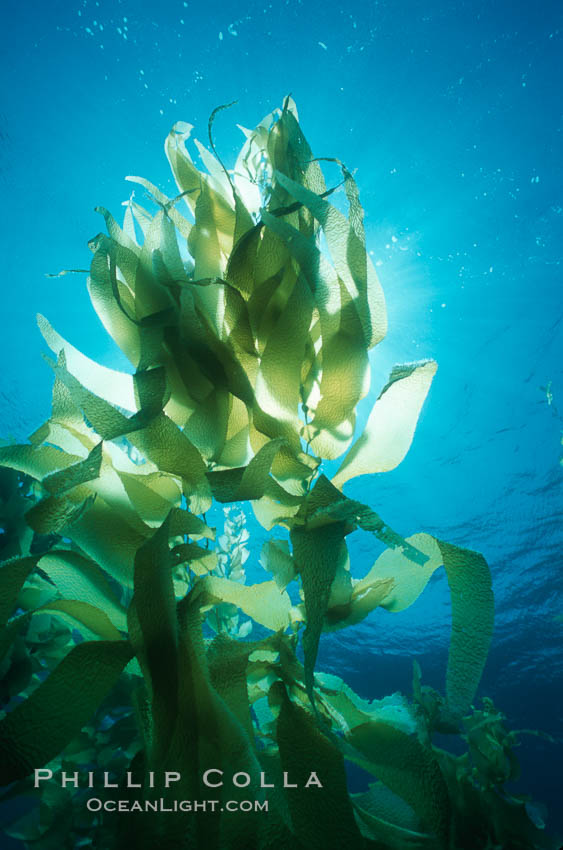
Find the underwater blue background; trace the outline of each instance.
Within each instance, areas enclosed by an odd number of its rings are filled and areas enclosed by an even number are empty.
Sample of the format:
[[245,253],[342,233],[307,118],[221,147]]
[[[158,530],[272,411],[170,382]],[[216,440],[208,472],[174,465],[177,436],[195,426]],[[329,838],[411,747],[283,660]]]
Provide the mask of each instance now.
[[[40,356],[45,349],[33,317],[40,311],[75,345],[108,365],[127,367],[90,308],[83,275],[46,278],[64,268],[88,268],[87,240],[104,228],[93,207],[103,205],[117,215],[132,189],[123,176],[138,173],[175,195],[162,144],[176,119],[194,123],[196,137],[206,143],[208,114],[219,104],[239,101],[215,120],[215,141],[230,166],[243,139],[235,124],[252,127],[291,91],[314,154],[340,157],[356,174],[366,215],[367,238],[387,297],[390,334],[373,353],[373,388],[361,408],[361,425],[394,363],[434,356],[440,364],[409,455],[396,471],[348,483],[345,491],[373,507],[404,536],[422,530],[484,553],[492,570],[496,603],[495,635],[480,693],[491,696],[508,717],[509,727],[541,729],[556,737],[555,744],[527,736],[518,750],[524,780],[513,787],[549,805],[549,826],[562,835],[563,631],[562,565],[561,496],[563,405],[562,353],[563,185],[562,157],[563,7],[558,2],[459,2],[404,0],[381,2],[235,2],[76,0],[25,3],[4,0],[0,120],[1,254],[0,435],[24,440],[50,413],[51,372]],[[425,682],[443,688],[449,636],[449,603],[445,575],[436,575],[416,605],[399,616],[378,610],[359,626],[323,638],[317,667],[338,673],[366,698],[411,689],[412,657],[419,659]],[[351,538],[354,575],[364,575],[375,559],[373,537]],[[254,565],[264,536],[248,511]]]

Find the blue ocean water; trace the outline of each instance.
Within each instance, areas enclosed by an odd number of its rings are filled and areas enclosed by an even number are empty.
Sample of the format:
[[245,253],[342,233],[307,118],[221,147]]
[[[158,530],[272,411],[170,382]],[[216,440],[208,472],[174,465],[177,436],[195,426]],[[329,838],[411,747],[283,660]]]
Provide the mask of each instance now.
[[[409,455],[395,472],[350,482],[345,492],[370,504],[404,535],[422,530],[483,553],[491,565],[496,602],[496,633],[481,689],[508,715],[510,727],[542,729],[556,738],[554,745],[530,736],[518,749],[524,777],[515,788],[549,804],[549,826],[563,834],[560,766],[563,760],[563,623],[553,618],[562,614],[561,443],[563,424],[562,338],[563,204],[562,140],[563,10],[560,3],[390,0],[383,2],[234,2],[75,0],[19,3],[4,0],[0,150],[2,285],[0,434],[22,440],[49,415],[51,378],[34,316],[43,312],[66,338],[104,364],[126,366],[91,310],[82,274],[49,279],[45,274],[89,265],[88,239],[104,228],[93,207],[103,205],[118,215],[131,190],[123,176],[138,173],[174,195],[162,143],[175,120],[188,120],[205,143],[209,113],[219,104],[238,101],[215,121],[216,143],[229,164],[243,140],[235,124],[251,127],[292,92],[305,133],[316,156],[339,156],[355,173],[366,212],[366,234],[387,298],[390,334],[373,354],[374,381],[362,408],[364,419],[393,364],[433,356],[440,364]],[[409,692],[412,658],[420,660],[425,681],[442,686],[449,635],[449,605],[445,578],[437,576],[415,606],[399,616],[377,611],[358,627],[323,639],[318,666],[342,674],[363,696],[380,696],[397,689]],[[352,542],[354,575],[363,575],[374,561],[373,540],[360,537]],[[249,518],[255,541],[255,561],[261,536]]]

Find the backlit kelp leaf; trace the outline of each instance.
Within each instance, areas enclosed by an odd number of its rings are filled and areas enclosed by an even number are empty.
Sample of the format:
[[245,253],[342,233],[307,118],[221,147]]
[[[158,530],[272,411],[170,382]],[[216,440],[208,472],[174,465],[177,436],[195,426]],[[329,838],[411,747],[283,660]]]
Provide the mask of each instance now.
[[[173,311],[173,304],[169,291],[153,270],[153,253],[159,244],[161,222],[164,215],[162,210],[152,217],[146,232],[144,242],[140,247],[124,233],[108,211],[102,207],[97,207],[96,211],[101,213],[105,220],[111,240],[110,256],[113,264],[122,271],[127,284],[134,295],[134,313],[129,315],[133,320],[142,325],[152,321],[158,317],[171,315]],[[118,300],[117,277],[112,282],[114,294]],[[125,305],[120,303],[121,308],[127,313]],[[110,265],[110,272],[113,278],[113,271]]]
[[389,595],[380,604],[390,612],[399,612],[413,604],[423,591],[435,570],[444,563],[452,601],[452,631],[448,661],[447,696],[449,707],[454,714],[459,715],[467,711],[477,689],[488,653],[493,629],[494,607],[490,571],[484,558],[480,554],[444,543],[422,533],[407,538],[407,543],[427,557],[426,563],[415,563],[401,549],[389,549],[380,556],[366,577],[353,587],[361,592],[375,579],[393,579]]
[[443,559],[438,543],[429,534],[419,533],[406,538],[406,542],[428,557],[424,564],[413,562],[400,548],[388,549],[382,553],[364,579],[354,584],[354,591],[359,594],[365,592],[370,586],[372,582],[379,580],[391,580],[391,590],[381,605],[389,611],[398,612],[407,608],[415,602],[425,588],[434,572],[442,565]]
[[420,726],[415,710],[409,703],[407,698],[398,693],[370,701],[362,698],[349,687],[339,676],[318,671],[315,676],[317,703],[332,720],[337,729],[345,734],[367,722],[375,721],[386,723],[408,734],[418,733]]
[[86,459],[57,472],[51,474],[42,480],[42,485],[51,493],[59,495],[76,486],[87,482],[99,477],[102,463],[102,441],[92,449]]
[[443,848],[449,847],[450,805],[447,787],[438,763],[431,749],[422,745],[415,735],[410,735],[386,723],[371,720],[351,730],[346,737],[347,742],[360,754],[359,764],[378,778],[395,793],[408,803],[426,826],[434,832]]
[[82,458],[77,455],[70,455],[65,452],[48,445],[36,447],[32,445],[10,445],[0,447],[0,464],[7,467],[24,473],[39,481],[48,475],[58,470],[65,469],[73,464],[80,462]]
[[[257,359],[249,338],[248,318],[245,304],[236,291],[225,281],[215,279],[198,281],[197,286],[185,287],[180,296],[181,347],[185,354],[190,356],[201,372],[209,380],[209,386],[235,395],[250,407],[255,400],[253,386],[258,365]],[[217,315],[214,322],[209,316],[209,298],[216,302]],[[195,390],[190,379],[189,389],[195,396]]]
[[391,548],[399,548],[413,563],[424,564],[429,557],[388,526],[382,518],[368,506],[344,496],[324,475],[320,475],[301,507],[292,524],[296,526],[305,523],[308,529],[320,528],[339,522],[346,522],[346,535],[358,528],[372,533]]
[[73,522],[71,530],[67,528],[67,532],[84,553],[97,563],[115,579],[127,587],[131,587],[133,583],[133,568],[135,555],[138,549],[151,534],[152,529],[137,523],[134,528],[116,511],[114,510],[98,495],[93,503],[89,504]]
[[220,471],[213,471],[206,473],[215,499],[220,502],[229,502],[260,499],[265,493],[274,457],[281,449],[284,443],[283,439],[278,439],[269,440],[257,453],[246,467]]
[[362,324],[366,348],[371,348],[383,339],[387,330],[387,320],[384,296],[374,268],[366,252],[365,246],[344,215],[327,201],[280,173],[276,173],[277,180],[287,190],[290,195],[303,203],[321,224],[336,272],[346,287],[351,297],[356,303]]
[[160,471],[181,477],[183,482],[184,492],[193,513],[204,513],[211,505],[211,491],[206,478],[206,466],[198,450],[179,428],[162,412],[147,426],[129,435],[130,441],[154,463]]
[[289,546],[286,540],[269,540],[263,546],[261,551],[260,562],[264,569],[271,572],[280,591],[284,591],[289,583],[295,578],[295,565],[289,550]]
[[263,225],[259,223],[249,230],[237,241],[229,257],[225,273],[225,278],[241,295],[245,301],[249,301],[255,289],[256,281],[254,273],[258,249],[261,243]]
[[283,630],[290,624],[291,600],[286,592],[281,592],[274,581],[264,582],[249,586],[217,576],[208,576],[201,579],[198,584],[200,592],[207,595],[208,600],[205,605],[227,602],[237,606],[246,614],[260,624],[273,631]]
[[377,579],[360,587],[353,580],[350,596],[347,601],[337,605],[329,605],[327,609],[324,631],[331,631],[344,628],[359,623],[369,615],[376,608],[380,606],[385,607],[395,583],[393,579]]
[[286,242],[294,259],[298,262],[319,311],[322,342],[321,356],[323,365],[319,388],[320,401],[315,410],[313,420],[306,430],[307,439],[318,456],[332,458],[337,457],[345,450],[353,435],[355,405],[369,390],[367,348],[364,342],[355,307],[340,284],[334,270],[318,248],[314,239],[306,237],[287,223],[264,211],[263,218],[268,227]]
[[337,473],[332,480],[336,487],[341,487],[349,479],[358,475],[388,471],[394,469],[402,461],[410,447],[420,412],[437,368],[435,361],[427,361],[420,364],[409,364],[394,367],[388,383],[382,391],[371,412],[364,430],[346,456]]
[[197,539],[204,537],[213,540],[215,539],[215,529],[210,527],[199,517],[188,511],[174,508],[170,513],[169,528],[171,537],[178,535],[188,535]]
[[26,700],[14,708],[0,723],[0,784],[4,785],[27,776],[33,769],[42,767],[58,754],[90,719],[100,703],[109,692],[132,655],[132,651],[128,642],[120,640],[83,642],[72,649],[51,673]]
[[[118,280],[115,270],[115,247],[107,237],[100,236],[97,242],[88,280],[88,290],[93,307],[106,330],[135,368],[140,364],[142,347],[140,328],[132,318],[132,306],[128,311],[123,306],[131,296],[131,292],[122,281]],[[143,342],[146,349],[147,333],[145,329]],[[132,256],[132,265],[136,262],[136,258]],[[155,351],[160,346],[155,344]]]
[[[149,407],[130,418],[125,416],[103,399],[88,391],[66,369],[62,354],[56,367],[56,373],[69,389],[74,400],[78,404],[101,437],[108,440],[127,435],[130,442],[162,471],[183,477],[186,497],[195,505],[195,513],[204,512],[210,505],[210,489],[205,477],[206,467],[200,453],[180,429],[162,412],[157,414],[151,397]],[[157,383],[155,389],[158,398],[161,394]]]
[[144,241],[139,254],[139,264],[136,271],[135,294],[136,318],[141,321],[149,317],[167,313],[172,321],[177,306],[172,294],[178,286],[187,283],[187,278],[178,248],[175,229],[164,209],[160,209],[152,218],[146,232]]
[[479,553],[457,547],[437,540],[441,553],[449,584],[452,603],[452,627],[446,684],[446,695],[449,708],[458,716],[466,712],[476,692],[487,657],[493,632],[494,604],[490,571],[486,561]]
[[166,152],[180,192],[185,193],[186,201],[194,213],[195,221],[188,240],[188,247],[195,261],[194,278],[222,277],[227,257],[232,249],[236,218],[233,199],[225,196],[222,192],[220,186],[213,178],[198,171],[193,164],[184,144],[190,135],[192,127],[184,122],[177,122],[167,138]]
[[296,280],[282,313],[268,336],[261,359],[255,387],[256,402],[264,412],[288,424],[298,430],[301,423],[298,416],[298,410],[301,399],[300,390],[300,379],[302,366],[314,304],[311,293],[303,279],[299,276]]
[[131,505],[144,523],[154,526],[160,525],[164,521],[172,505],[177,507],[181,504],[182,492],[180,482],[170,476],[166,476],[159,472],[151,473],[147,475],[137,475],[118,471],[119,478],[123,486]]
[[204,575],[216,569],[218,561],[216,552],[199,546],[194,543],[184,543],[176,546],[171,550],[172,562],[176,565],[187,563],[192,571],[197,575]]
[[126,614],[125,610],[117,598],[103,570],[93,561],[74,551],[53,549],[39,560],[40,569],[49,577],[63,598],[69,600],[82,600],[103,610],[115,627],[123,631],[127,630]]
[[[265,529],[270,530],[276,525],[279,525],[289,529],[293,524],[295,515],[299,512],[301,500],[294,497],[284,491],[285,495],[281,494],[277,491],[270,494],[265,494],[261,499],[257,500],[251,501],[253,511],[258,521]],[[280,486],[279,490],[283,490]]]
[[65,362],[70,373],[93,394],[99,396],[112,404],[116,404],[128,410],[136,411],[137,407],[135,402],[132,376],[100,365],[80,352],[57,333],[43,316],[38,315],[37,319],[39,328],[46,342],[57,358],[62,350],[65,354]]
[[26,514],[26,523],[38,534],[48,534],[59,533],[73,525],[93,503],[94,497],[88,495],[82,491],[83,498],[76,501],[64,496],[49,496],[43,499],[31,508]]
[[51,614],[60,617],[70,624],[72,628],[76,628],[89,638],[93,636],[112,641],[119,640],[122,636],[112,623],[107,614],[99,608],[85,601],[65,599],[54,599],[29,614],[42,613]]
[[[299,788],[289,788],[286,792],[292,822],[297,837],[306,847],[321,850],[341,850],[345,847],[362,847],[362,839],[355,821],[352,807],[347,790],[346,777],[342,755],[334,745],[317,727],[309,714],[291,702],[283,685],[279,681],[270,688],[270,704],[279,705],[277,724],[277,737],[282,767]],[[316,785],[306,786],[313,769],[323,787]]]
[[[158,204],[165,209],[168,216],[184,239],[188,238],[192,225],[176,208],[176,202],[181,200],[182,196],[170,199],[165,195],[153,184],[144,178],[137,176],[125,176],[126,180],[143,186]],[[134,204],[135,208],[139,210],[139,204]]]

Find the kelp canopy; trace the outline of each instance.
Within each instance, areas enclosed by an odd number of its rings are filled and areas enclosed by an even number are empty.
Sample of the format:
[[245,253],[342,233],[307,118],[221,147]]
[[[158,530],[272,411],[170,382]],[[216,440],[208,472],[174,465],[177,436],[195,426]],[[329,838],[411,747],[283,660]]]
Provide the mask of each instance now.
[[[503,791],[518,769],[512,750],[518,738],[489,700],[479,712],[472,705],[489,647],[494,620],[490,572],[482,556],[420,533],[404,539],[370,507],[346,497],[341,487],[354,476],[394,469],[407,452],[437,365],[432,360],[395,366],[360,435],[356,431],[356,407],[369,390],[369,352],[386,335],[385,299],[365,245],[363,213],[355,180],[341,163],[342,182],[329,188],[301,130],[290,98],[246,136],[233,171],[225,169],[210,138],[212,152],[195,140],[205,173],[196,168],[187,150],[192,126],[175,124],[165,148],[180,194],[171,200],[145,179],[134,177],[157,208],[153,215],[131,198],[122,227],[101,207],[108,232],[91,239],[90,299],[104,326],[132,364],[132,375],[108,369],[87,358],[40,317],[40,329],[54,357],[53,415],[24,444],[0,447],[4,563],[0,573],[0,648],[5,713],[0,723],[0,771],[5,803],[17,795],[39,796],[40,806],[6,830],[37,848],[134,846],[182,848],[420,848],[551,847],[544,833],[529,817],[530,804]],[[443,565],[452,596],[452,631],[444,697],[422,684],[416,667],[412,699],[398,694],[372,703],[360,698],[339,677],[314,671],[321,633],[357,623],[379,606],[396,613],[411,605]],[[208,768],[249,776],[250,788],[225,787],[214,792],[221,803],[253,799],[268,803],[268,813],[215,811],[134,813],[117,817],[89,812],[88,797],[126,799],[132,804],[210,799],[201,777]],[[266,530],[289,529],[289,542],[278,533],[263,548],[260,561],[271,578],[249,585],[243,565],[251,547],[239,503],[247,501]],[[55,772],[107,770],[121,784],[118,791],[45,783],[34,789],[32,771],[47,767]],[[387,547],[363,579],[352,578],[346,537],[356,531],[374,535]],[[367,791],[349,794],[344,763],[359,765],[374,778]],[[462,736],[466,752],[456,757],[433,745],[434,732]],[[205,515],[213,503],[227,504],[224,533],[218,540]],[[170,789],[152,788],[148,778],[169,769],[182,776]],[[337,188],[346,195],[347,216],[328,199]],[[323,461],[340,460],[332,482],[322,472]],[[267,637],[249,640],[253,620]],[[314,770],[324,786],[303,787]],[[127,770],[141,787],[127,788]],[[283,788],[282,774],[299,787]],[[274,788],[261,789],[261,773]]]

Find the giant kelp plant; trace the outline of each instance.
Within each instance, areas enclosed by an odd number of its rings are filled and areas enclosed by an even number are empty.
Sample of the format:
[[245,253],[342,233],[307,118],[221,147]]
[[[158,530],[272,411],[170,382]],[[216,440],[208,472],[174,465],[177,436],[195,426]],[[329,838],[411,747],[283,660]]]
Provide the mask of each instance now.
[[[385,300],[366,247],[359,193],[352,175],[340,162],[341,182],[330,188],[300,129],[294,103],[289,99],[247,136],[233,170],[226,170],[215,149],[209,123],[210,150],[195,141],[205,172],[198,170],[187,151],[192,126],[176,123],[165,147],[180,193],[173,199],[136,176],[157,210],[153,215],[131,198],[122,227],[102,208],[107,231],[91,240],[90,298],[104,326],[132,364],[133,374],[112,371],[87,358],[40,317],[40,329],[54,356],[53,414],[25,444],[0,447],[2,515],[6,559],[0,570],[0,649],[4,714],[0,722],[0,772],[5,812],[14,798],[30,797],[29,810],[5,830],[31,848],[111,847],[285,850],[289,848],[517,848],[552,847],[526,799],[510,796],[502,787],[518,770],[512,750],[518,738],[489,700],[477,711],[472,704],[492,638],[493,600],[489,570],[483,556],[420,533],[405,539],[368,506],[346,497],[341,487],[354,476],[391,470],[399,464],[409,448],[420,411],[437,368],[433,360],[395,366],[360,435],[355,431],[356,407],[369,390],[369,352],[386,334]],[[452,597],[452,630],[444,696],[423,685],[416,668],[411,699],[398,694],[370,702],[360,698],[340,678],[314,669],[322,633],[358,623],[379,605],[392,613],[410,607],[439,567],[444,566]],[[260,524],[275,533],[262,549],[261,562],[271,579],[250,584],[243,565],[252,548],[239,502],[249,502]],[[373,535],[386,547],[364,578],[352,578],[346,540],[356,531]],[[115,776],[119,790],[57,782],[59,772]],[[344,770],[347,760],[373,775],[368,791],[350,795]],[[224,532],[217,541],[205,515],[214,503],[226,504]],[[91,798],[127,800],[126,814],[89,810]],[[174,811],[174,800],[203,801],[216,796],[221,805],[215,810]],[[435,732],[455,735],[465,751],[457,757],[433,744]],[[268,811],[226,811],[228,801],[268,801]],[[201,778],[207,769],[224,770],[225,786],[210,791]],[[37,767],[53,770],[54,780],[35,786],[31,776]],[[322,473],[323,461],[342,459],[332,481]],[[337,188],[346,197],[347,216],[328,199]],[[181,774],[168,790],[159,782],[164,770]],[[249,787],[235,787],[230,777],[248,777]],[[323,784],[304,787],[312,770]],[[250,640],[252,622],[259,624],[260,639]]]

